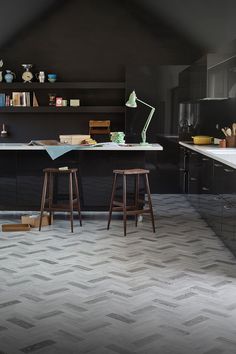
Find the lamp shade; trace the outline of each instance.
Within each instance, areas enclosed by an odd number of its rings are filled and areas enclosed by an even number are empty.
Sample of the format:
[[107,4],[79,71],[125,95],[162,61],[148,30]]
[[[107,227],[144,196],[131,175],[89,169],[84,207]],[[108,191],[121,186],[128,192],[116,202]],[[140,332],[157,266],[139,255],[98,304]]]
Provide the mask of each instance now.
[[136,100],[137,98],[135,91],[134,91],[130,94],[129,99],[126,103],[126,106],[132,108],[136,108],[137,106]]

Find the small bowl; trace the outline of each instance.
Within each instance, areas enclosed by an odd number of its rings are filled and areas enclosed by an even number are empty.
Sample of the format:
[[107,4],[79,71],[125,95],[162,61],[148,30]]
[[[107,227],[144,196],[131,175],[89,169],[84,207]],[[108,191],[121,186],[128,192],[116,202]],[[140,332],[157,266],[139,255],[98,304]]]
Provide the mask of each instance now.
[[56,82],[56,78],[48,78],[48,81],[52,83]]

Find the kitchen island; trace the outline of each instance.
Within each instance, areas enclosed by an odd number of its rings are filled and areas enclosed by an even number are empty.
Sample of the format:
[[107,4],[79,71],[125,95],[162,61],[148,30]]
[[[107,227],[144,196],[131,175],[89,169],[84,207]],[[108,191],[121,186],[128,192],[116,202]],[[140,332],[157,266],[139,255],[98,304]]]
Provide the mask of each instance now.
[[[155,144],[148,146],[142,146],[138,144],[130,144],[118,146],[111,146],[107,144],[103,146],[91,147],[79,147],[79,150],[73,150],[64,154],[53,161],[47,152],[45,146],[28,146],[27,144],[15,143],[2,143],[0,146],[0,161],[1,165],[0,174],[0,210],[39,210],[43,177],[43,169],[49,167],[60,167],[67,166],[71,168],[78,168],[79,183],[82,208],[84,210],[107,210],[108,208],[113,176],[112,173],[113,169],[132,168],[150,168],[146,164],[146,154],[151,154],[159,152],[163,149],[161,145]],[[61,198],[66,196],[68,190],[68,186],[62,176],[55,185],[55,188]],[[153,170],[157,167],[152,165]]]

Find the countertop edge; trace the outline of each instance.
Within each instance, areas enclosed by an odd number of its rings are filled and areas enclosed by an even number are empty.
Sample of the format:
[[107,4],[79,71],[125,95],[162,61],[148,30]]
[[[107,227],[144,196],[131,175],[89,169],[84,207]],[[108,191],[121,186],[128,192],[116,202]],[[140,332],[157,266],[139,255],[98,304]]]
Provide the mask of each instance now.
[[[217,155],[217,150],[221,148],[217,147],[215,147],[210,145],[206,146],[200,146],[186,143],[182,142],[179,142],[180,145],[187,148],[206,156],[211,158],[228,166],[234,168],[232,169],[236,169],[236,148],[231,148],[229,149],[227,148],[228,151],[231,156],[231,160],[232,159],[232,155],[235,160],[235,163],[234,161],[230,161],[229,157],[227,158],[223,153],[223,156],[218,154]],[[210,152],[208,151],[209,149],[216,150],[216,152]]]
[[[74,150],[81,151],[162,151],[163,147],[159,144],[153,144],[150,146],[140,146],[138,143],[137,146],[128,146],[120,147],[122,146],[114,147],[109,146],[93,147],[81,147],[72,149],[72,151],[76,151]],[[46,150],[47,146],[38,146],[34,145],[35,146],[23,145],[15,145],[10,143],[6,143],[6,145],[0,145],[0,151],[2,150],[7,151],[11,150],[20,151],[44,150]]]

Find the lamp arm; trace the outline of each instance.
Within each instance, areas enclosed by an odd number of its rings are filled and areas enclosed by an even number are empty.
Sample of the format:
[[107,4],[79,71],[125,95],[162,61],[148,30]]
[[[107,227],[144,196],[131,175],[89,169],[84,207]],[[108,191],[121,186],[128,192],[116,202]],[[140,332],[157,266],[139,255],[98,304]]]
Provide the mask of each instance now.
[[136,100],[147,106],[151,108],[155,108],[154,107],[150,105],[136,97]]
[[152,107],[151,111],[143,128],[141,134],[142,139],[142,143],[146,143],[146,133],[152,118],[155,111],[155,109],[156,108]]

